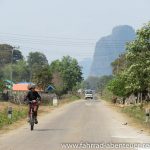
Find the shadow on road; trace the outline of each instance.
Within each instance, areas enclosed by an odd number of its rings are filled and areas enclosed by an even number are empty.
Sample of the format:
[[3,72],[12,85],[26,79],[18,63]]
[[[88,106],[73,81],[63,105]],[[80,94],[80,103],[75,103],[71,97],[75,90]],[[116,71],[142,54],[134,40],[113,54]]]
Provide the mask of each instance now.
[[64,131],[66,129],[34,129],[34,131],[41,132],[54,131]]

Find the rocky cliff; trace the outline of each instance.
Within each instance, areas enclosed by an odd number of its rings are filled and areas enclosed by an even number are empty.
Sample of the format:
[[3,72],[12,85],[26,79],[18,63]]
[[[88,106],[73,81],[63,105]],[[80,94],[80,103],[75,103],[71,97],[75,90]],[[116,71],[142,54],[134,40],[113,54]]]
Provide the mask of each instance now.
[[135,33],[134,29],[130,26],[126,25],[120,25],[122,26],[118,26],[114,28],[113,27],[112,34],[102,38],[96,43],[94,57],[93,55],[93,60],[92,65],[90,71],[90,76],[96,76],[111,75],[112,73],[111,63],[122,53],[125,52],[125,44],[130,41],[134,39],[135,37]]

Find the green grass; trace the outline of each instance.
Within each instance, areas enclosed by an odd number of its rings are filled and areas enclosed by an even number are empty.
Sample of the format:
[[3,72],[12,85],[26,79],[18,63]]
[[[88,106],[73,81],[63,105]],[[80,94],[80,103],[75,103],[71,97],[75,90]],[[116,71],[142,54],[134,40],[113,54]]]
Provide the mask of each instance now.
[[12,118],[10,119],[8,118],[7,113],[7,109],[3,110],[4,111],[0,112],[0,128],[4,127],[3,126],[12,124],[20,119],[25,118],[26,118],[28,110],[29,109],[23,108],[19,109],[14,109],[13,111]]
[[[0,112],[0,129],[5,126],[7,126],[14,123],[19,120],[22,119],[26,118],[28,113],[28,107],[24,108],[26,107],[19,107],[21,108],[17,107],[13,108],[13,112],[12,117],[11,119],[8,118],[7,113],[7,107],[5,108],[1,111]],[[62,101],[59,103],[66,103],[74,101],[80,99],[80,97],[76,95],[64,95],[60,101]],[[48,103],[41,104],[44,105],[49,105],[51,106],[53,101],[51,101]]]
[[123,108],[122,111],[123,113],[127,113],[129,116],[134,118],[141,122],[144,122],[145,120],[145,114],[144,109],[139,106],[127,106]]

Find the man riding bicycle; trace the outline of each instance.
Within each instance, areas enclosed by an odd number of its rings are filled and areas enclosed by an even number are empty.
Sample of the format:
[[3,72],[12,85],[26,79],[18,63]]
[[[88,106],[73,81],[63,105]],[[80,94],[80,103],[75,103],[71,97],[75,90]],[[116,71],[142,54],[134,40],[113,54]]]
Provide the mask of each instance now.
[[[35,120],[35,124],[38,124],[37,116],[37,112],[39,107],[39,105],[41,101],[41,97],[36,90],[35,91],[36,85],[34,84],[29,84],[28,86],[28,90],[29,90],[25,99],[25,101],[28,101],[29,102],[29,106],[28,119],[29,117],[30,118],[31,104],[32,102],[36,101],[36,106],[34,112]],[[27,120],[29,121],[30,119]]]

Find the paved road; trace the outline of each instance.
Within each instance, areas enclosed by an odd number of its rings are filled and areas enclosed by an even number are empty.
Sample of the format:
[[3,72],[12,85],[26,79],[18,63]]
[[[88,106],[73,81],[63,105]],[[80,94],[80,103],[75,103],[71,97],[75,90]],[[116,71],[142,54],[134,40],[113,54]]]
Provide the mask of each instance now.
[[[40,124],[36,126],[35,130],[31,132],[28,125],[25,125],[17,130],[5,135],[0,135],[0,150],[49,150],[74,149],[76,148],[67,147],[66,143],[74,143],[75,144],[70,146],[79,146],[76,149],[81,149],[81,146],[84,150],[100,148],[104,146],[100,143],[127,143],[125,144],[139,142],[141,143],[150,142],[150,137],[143,134],[127,125],[122,125],[126,120],[119,113],[115,112],[104,103],[100,101],[89,101],[79,100],[81,101],[74,102],[66,105],[60,108],[56,109],[51,113],[39,119]],[[109,149],[107,146],[105,149]],[[64,145],[61,144],[65,143]]]

